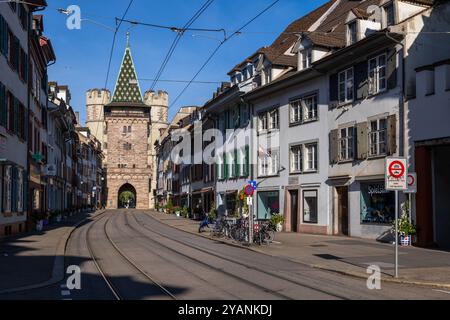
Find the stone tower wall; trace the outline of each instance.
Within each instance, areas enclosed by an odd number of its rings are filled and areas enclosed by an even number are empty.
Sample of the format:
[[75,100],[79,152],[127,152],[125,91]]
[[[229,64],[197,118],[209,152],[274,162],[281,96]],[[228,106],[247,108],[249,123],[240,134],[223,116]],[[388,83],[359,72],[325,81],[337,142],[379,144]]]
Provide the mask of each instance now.
[[103,152],[105,156],[105,163],[107,159],[107,141],[107,136],[105,133],[104,106],[109,103],[111,98],[111,94],[109,90],[101,89],[91,89],[86,92],[86,126],[90,129],[91,133],[99,140],[102,145]]

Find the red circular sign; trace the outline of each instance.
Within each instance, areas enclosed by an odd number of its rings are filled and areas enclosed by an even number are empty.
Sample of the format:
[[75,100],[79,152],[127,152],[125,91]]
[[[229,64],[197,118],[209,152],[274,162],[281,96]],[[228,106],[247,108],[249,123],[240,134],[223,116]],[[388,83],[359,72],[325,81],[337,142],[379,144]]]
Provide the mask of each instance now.
[[405,167],[402,162],[398,161],[393,161],[389,166],[389,174],[393,177],[397,179],[402,177],[404,175],[405,171]]
[[245,191],[246,195],[251,197],[252,195],[253,197],[254,191],[254,190],[253,186],[249,185],[247,185],[245,189]]
[[415,183],[415,179],[413,175],[408,175],[408,184],[409,186],[413,186]]

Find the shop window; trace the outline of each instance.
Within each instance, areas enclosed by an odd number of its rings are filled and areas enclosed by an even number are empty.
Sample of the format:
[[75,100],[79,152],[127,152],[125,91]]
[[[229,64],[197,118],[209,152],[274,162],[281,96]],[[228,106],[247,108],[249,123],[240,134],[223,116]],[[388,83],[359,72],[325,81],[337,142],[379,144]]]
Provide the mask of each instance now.
[[304,191],[303,194],[303,222],[306,223],[318,223],[318,191],[316,190],[313,190],[309,191]]
[[230,194],[226,194],[226,208],[227,216],[236,216],[237,212],[236,202],[237,196],[237,194],[235,193],[228,193]]
[[380,182],[381,183],[361,184],[361,223],[382,224],[391,224],[395,218],[395,193],[385,189],[384,183]]
[[258,192],[258,197],[257,220],[266,220],[270,219],[273,214],[280,214],[279,191],[271,191],[263,192]]

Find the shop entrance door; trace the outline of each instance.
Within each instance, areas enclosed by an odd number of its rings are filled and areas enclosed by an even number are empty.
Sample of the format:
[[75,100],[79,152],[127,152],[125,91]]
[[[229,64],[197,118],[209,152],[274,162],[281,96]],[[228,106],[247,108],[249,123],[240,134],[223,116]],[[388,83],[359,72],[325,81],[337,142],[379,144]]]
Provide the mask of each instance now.
[[290,222],[291,220],[291,231],[294,232],[298,232],[298,192],[297,190],[293,190],[289,192],[290,194],[290,207],[291,211],[290,213],[291,217]]
[[348,236],[349,234],[349,224],[348,201],[348,187],[337,187],[336,189],[338,197],[338,213],[337,211],[338,217],[338,234]]

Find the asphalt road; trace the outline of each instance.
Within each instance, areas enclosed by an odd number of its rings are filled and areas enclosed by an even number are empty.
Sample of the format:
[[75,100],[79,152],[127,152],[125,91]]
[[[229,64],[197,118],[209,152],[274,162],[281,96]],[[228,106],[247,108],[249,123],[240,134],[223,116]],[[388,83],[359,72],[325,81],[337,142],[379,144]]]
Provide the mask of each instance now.
[[246,299],[250,300],[295,299],[303,300],[318,299],[328,300],[345,299],[450,299],[450,293],[443,290],[404,285],[383,283],[381,290],[369,290],[366,285],[366,281],[316,269],[285,259],[273,257],[214,241],[175,229],[155,220],[143,212],[132,210],[109,211],[82,225],[71,235],[66,252],[66,266],[74,265],[81,267],[81,289],[69,290],[64,283],[49,287],[7,296],[0,296],[1,299],[112,300],[120,299],[125,300],[172,299],[183,300]]

